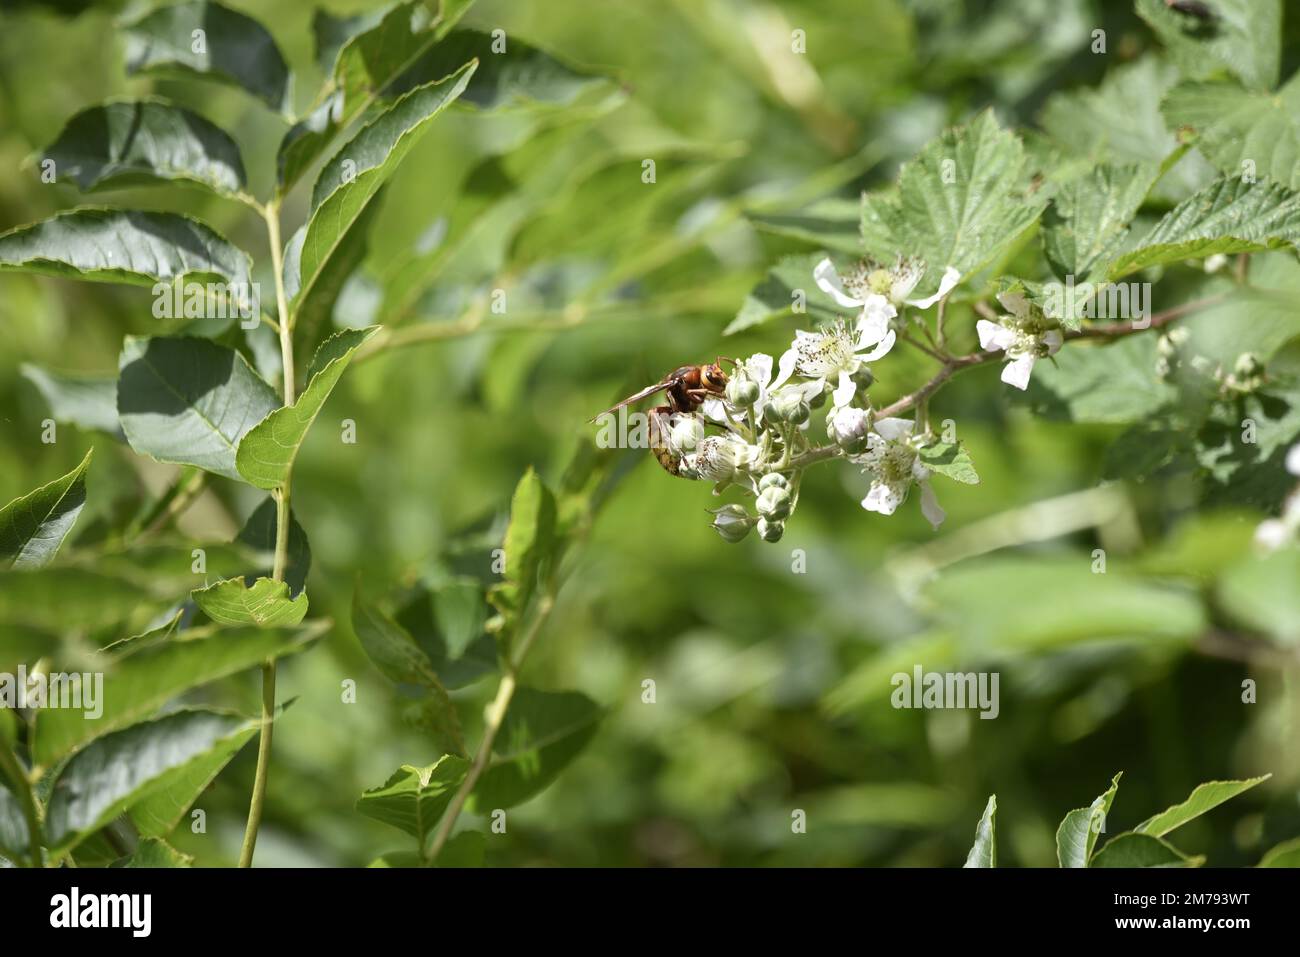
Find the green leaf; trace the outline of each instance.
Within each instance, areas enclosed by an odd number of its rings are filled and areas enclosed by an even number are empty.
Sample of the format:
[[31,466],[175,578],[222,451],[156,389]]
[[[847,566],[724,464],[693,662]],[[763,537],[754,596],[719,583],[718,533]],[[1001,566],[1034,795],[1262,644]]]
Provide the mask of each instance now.
[[1277,845],[1266,853],[1257,866],[1271,868],[1300,868],[1300,838],[1295,838]]
[[552,556],[555,546],[555,502],[552,494],[531,467],[519,482],[512,499],[511,514],[503,545],[504,557],[503,581],[492,587],[487,597],[512,625],[525,610],[536,588],[539,571]]
[[1136,248],[1118,257],[1109,265],[1108,276],[1113,280],[1148,267],[1219,254],[1261,251],[1293,245],[1300,236],[1300,195],[1282,186],[1263,180],[1247,182],[1239,178],[1225,178],[1216,181],[1182,202],[1162,218],[1151,231],[1138,242]]
[[248,308],[251,289],[249,278],[249,257],[204,223],[175,213],[134,211],[83,207],[58,214],[42,222],[17,228],[0,236],[0,272],[23,272],[82,280],[152,286],[181,279],[224,283],[233,308]]
[[[470,3],[441,3],[438,17],[432,17],[424,3],[410,2],[397,5],[383,14],[381,22],[343,40],[327,69],[334,67],[327,94],[314,110],[287,132],[278,150],[277,169],[281,193],[286,192],[323,152],[335,136],[373,106],[402,72],[409,68],[458,21]],[[318,56],[328,56],[329,45],[339,38],[341,31],[364,25],[360,17],[344,21],[330,19],[316,22]]]
[[270,631],[248,627],[199,629],[185,633],[185,640],[164,642],[145,647],[111,665],[106,664],[101,716],[89,719],[80,709],[40,709],[35,722],[32,745],[33,761],[47,768],[88,740],[146,718],[169,700],[190,689],[245,670],[266,660],[283,657],[301,651],[324,633],[318,628],[289,631]]
[[59,772],[52,789],[46,811],[46,837],[52,856],[62,856],[80,841],[144,799],[173,785],[178,776],[186,773],[192,762],[202,761],[213,749],[237,748],[254,734],[260,725],[235,715],[186,709],[100,737],[75,754]]
[[1129,224],[1155,181],[1158,171],[1154,163],[1121,166],[1101,165],[1093,168],[1089,174],[1064,184],[1055,195],[1043,218],[1043,240],[1045,255],[1059,279],[1073,276],[1076,283],[1084,283],[1094,269],[1108,262],[1126,238]]
[[[969,652],[1022,654],[1120,638],[1139,643],[1152,655],[1159,649],[1178,650],[1199,636],[1206,627],[1205,611],[1199,597],[1187,589],[1127,576],[1114,566],[1105,574],[1093,574],[1091,557],[1085,553],[1056,557],[1017,558],[992,556],[946,568],[923,589],[936,617],[957,634],[957,646]],[[1060,595],[1070,593],[1071,602],[1061,602]],[[1015,603],[1007,602],[1008,595],[1015,595]]]
[[352,329],[340,331],[322,344],[312,361],[306,387],[292,406],[276,409],[243,436],[239,443],[235,466],[249,484],[268,490],[280,487],[287,481],[297,454],[311,426],[348,364],[354,352],[377,331],[378,326],[365,329]]
[[1170,125],[1188,129],[1196,135],[1196,147],[1226,176],[1251,175],[1272,180],[1293,190],[1300,189],[1300,78],[1298,74],[1274,94],[1247,90],[1232,83],[1183,83],[1171,90],[1160,107]]
[[1093,163],[1132,164],[1161,166],[1172,159],[1172,165],[1153,188],[1153,194],[1164,200],[1179,201],[1203,185],[1213,173],[1208,163],[1195,152],[1180,156],[1178,140],[1165,124],[1159,109],[1160,100],[1179,79],[1179,70],[1150,54],[1108,71],[1099,87],[1054,94],[1048,101],[1040,119],[1041,126],[1061,145],[1065,155]]
[[1173,385],[1157,377],[1157,337],[1150,335],[1131,335],[1106,344],[1075,342],[1054,356],[1054,362],[1041,362],[1036,365],[1027,391],[1009,397],[1011,402],[1028,406],[1037,414],[1050,419],[1077,422],[1112,423],[1146,423],[1161,409],[1177,401],[1179,393]]
[[249,587],[241,577],[222,581],[202,589],[194,589],[190,595],[202,611],[215,622],[225,625],[237,625],[250,624],[260,628],[292,627],[298,625],[304,618],[308,609],[308,599],[304,592],[290,599],[288,583],[260,577]]
[[1044,199],[1029,190],[1024,149],[1017,135],[1001,128],[991,111],[985,111],[965,126],[947,131],[900,170],[897,195],[863,195],[862,230],[867,252],[890,263],[898,255],[919,256],[926,262],[926,276],[918,287],[918,296],[936,290],[945,267],[954,267],[966,278],[988,264],[1035,223],[1044,208]]
[[235,452],[244,436],[280,404],[274,390],[259,376],[240,353],[205,339],[193,337],[168,338],[127,336],[121,352],[118,397],[119,416],[130,446],[138,453],[165,462],[191,465],[240,481]]
[[[268,496],[252,513],[235,541],[249,546],[263,555],[266,563],[261,570],[262,574],[249,577],[269,577],[272,572],[276,542],[277,505],[273,497]],[[290,528],[287,546],[287,564],[283,580],[290,586],[290,594],[295,597],[303,590],[311,565],[311,550],[306,534],[290,509]]]
[[1137,13],[1149,24],[1186,75],[1199,79],[1223,68],[1237,75],[1248,87],[1270,89],[1277,83],[1282,33],[1281,0],[1214,0],[1206,5],[1212,13],[1208,21],[1171,8],[1162,0],[1137,0]]
[[367,868],[390,869],[400,869],[421,868],[427,866],[421,853],[414,851],[394,851],[383,855],[367,864]]
[[317,66],[327,75],[331,75],[339,53],[344,45],[358,34],[371,30],[382,21],[387,11],[380,9],[348,16],[338,17],[323,9],[316,9],[313,14],[312,29],[315,46]]
[[156,838],[148,838],[141,841],[132,853],[109,864],[110,868],[187,868],[193,865],[194,858],[173,848],[164,841]]
[[520,687],[516,692],[494,743],[492,756],[472,795],[473,808],[480,813],[514,806],[529,799],[547,787],[554,779],[580,752],[594,735],[601,717],[601,709],[594,701],[579,692],[548,692]]
[[471,644],[483,635],[486,613],[482,588],[477,579],[464,578],[451,581],[437,588],[431,595],[434,616],[448,659],[452,661],[459,660]]
[[589,88],[609,85],[607,78],[582,72],[564,64],[545,52],[514,37],[508,37],[504,52],[494,49],[496,42],[490,34],[468,29],[457,29],[443,36],[396,79],[385,94],[400,95],[414,88],[450,75],[472,60],[478,60],[479,66],[462,97],[462,102],[484,110],[541,105],[560,107],[570,105]]
[[124,440],[117,412],[117,375],[78,375],[53,372],[30,363],[22,363],[19,368],[22,375],[36,387],[49,407],[51,415],[57,422],[74,425],[80,428],[105,432],[120,440]]
[[354,631],[365,653],[386,678],[398,685],[414,685],[428,692],[428,699],[419,706],[413,722],[430,735],[436,746],[451,754],[464,754],[465,748],[457,712],[429,659],[406,630],[381,610],[365,601],[358,588],[354,595],[352,610],[352,620]]
[[1066,815],[1058,829],[1056,837],[1058,863],[1060,867],[1080,868],[1089,866],[1099,833],[1104,831],[1105,822],[1115,795],[1122,772],[1114,776],[1111,786],[1087,808],[1073,810]]
[[937,442],[920,450],[919,457],[922,464],[933,472],[939,473],[964,484],[979,484],[979,478],[966,447],[960,443]]
[[27,859],[30,854],[30,832],[22,805],[6,784],[6,780],[0,777],[0,851],[14,859]]
[[211,749],[169,773],[150,787],[148,795],[132,804],[128,814],[139,833],[145,838],[163,838],[174,830],[198,798],[243,747],[260,730],[260,725],[250,721],[237,732],[221,739]]
[[290,82],[289,69],[274,39],[261,24],[241,13],[209,0],[192,0],[159,8],[123,26],[127,41],[127,73],[157,73],[200,77],[240,87],[266,102],[273,110],[282,111],[289,107]]
[[478,868],[483,866],[486,846],[486,838],[482,832],[474,830],[466,830],[455,835],[448,840],[431,866],[442,868]]
[[1292,546],[1263,555],[1251,555],[1228,570],[1219,580],[1216,595],[1219,603],[1230,618],[1271,637],[1281,644],[1300,648],[1300,590],[1295,587],[1300,578],[1300,548]]
[[92,448],[74,470],[26,495],[12,501],[0,509],[0,568],[37,568],[47,564],[54,558],[85,504],[86,496],[84,476],[93,452]]
[[1200,867],[1204,862],[1204,857],[1186,855],[1168,843],[1149,834],[1127,832],[1117,835],[1105,844],[1092,858],[1088,866],[1098,868],[1194,867]]
[[818,253],[784,257],[768,271],[763,281],[749,293],[737,314],[724,331],[725,336],[780,318],[796,316],[803,322],[811,324],[833,320],[844,312],[816,284],[813,277],[813,269],[824,256]]
[[[84,568],[53,565],[45,568],[17,570],[0,576],[0,625],[19,626],[15,639],[22,640],[25,628],[47,628],[55,633],[110,626],[127,618],[156,597],[148,586],[127,578],[101,573]],[[10,648],[0,645],[0,656],[4,656]],[[50,647],[45,647],[41,654],[49,653]]]
[[860,218],[861,214],[860,200],[828,196],[794,212],[768,213],[748,213],[747,218],[760,230],[811,244],[815,246],[853,255],[861,252]]
[[55,175],[60,179],[71,178],[83,192],[128,187],[160,180],[195,184],[228,196],[242,192],[247,178],[238,147],[230,136],[197,113],[162,100],[151,99],[139,101],[115,101],[83,110],[70,120],[56,141],[45,150],[43,160],[53,160]]
[[969,868],[996,868],[996,795],[991,795],[979,822],[974,843],[968,854],[964,867]]
[[417,846],[422,853],[429,837],[469,770],[469,762],[455,755],[444,755],[434,763],[423,768],[403,764],[382,786],[364,792],[356,804],[356,809],[366,816],[398,828],[416,838]]
[[1221,804],[1267,780],[1272,775],[1266,775],[1245,780],[1217,781],[1204,783],[1195,788],[1185,801],[1147,819],[1133,828],[1136,832],[1157,837],[1162,837]]
[[445,79],[413,90],[361,129],[323,168],[313,189],[311,216],[308,220],[299,258],[300,298],[308,295],[319,280],[324,269],[377,192],[428,129],[432,120],[463,92],[476,66],[472,62]]

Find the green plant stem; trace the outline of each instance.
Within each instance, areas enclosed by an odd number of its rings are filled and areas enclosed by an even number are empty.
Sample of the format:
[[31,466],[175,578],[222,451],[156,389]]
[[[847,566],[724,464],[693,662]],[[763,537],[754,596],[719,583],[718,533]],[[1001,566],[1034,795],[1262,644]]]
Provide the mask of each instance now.
[[[273,658],[262,664],[262,704],[257,763],[246,828],[239,861],[239,867],[251,867],[262,816],[270,762],[275,704],[276,664]],[[279,200],[273,200],[264,208],[277,296],[279,337],[281,349],[283,393],[284,406],[290,406],[295,402],[294,365],[292,325],[283,278],[283,267],[279,217]],[[286,571],[290,522],[290,475],[286,475],[282,486],[273,493],[277,508],[275,555],[272,574],[273,581],[283,582]]]
[[40,817],[31,787],[31,783],[16,755],[9,747],[0,747],[0,774],[9,779],[12,786],[12,792],[19,801],[29,832],[29,844],[30,866],[36,868],[44,867],[41,851],[41,832]]
[[495,696],[486,713],[483,737],[469,771],[446,810],[425,856],[425,862],[434,862],[445,844],[455,823],[476,783],[490,761],[493,743],[501,728],[518,683],[517,676],[529,649],[548,618],[554,604],[553,584],[552,589],[539,599],[533,618],[504,671]]

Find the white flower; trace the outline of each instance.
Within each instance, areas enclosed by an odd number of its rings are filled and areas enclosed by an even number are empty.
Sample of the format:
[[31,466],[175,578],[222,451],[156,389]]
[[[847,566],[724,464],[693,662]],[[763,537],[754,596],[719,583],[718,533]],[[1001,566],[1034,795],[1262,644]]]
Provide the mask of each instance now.
[[[1290,494],[1284,503],[1281,516],[1263,521],[1257,528],[1254,537],[1255,543],[1266,551],[1272,551],[1300,538],[1300,488]],[[1293,475],[1300,476],[1300,442],[1290,448],[1285,459],[1285,468]]]
[[906,304],[922,309],[929,308],[947,295],[960,279],[960,272],[951,266],[945,269],[939,289],[934,295],[923,300],[911,300],[907,298],[924,274],[926,265],[918,260],[899,258],[892,269],[886,269],[868,261],[861,262],[853,271],[841,277],[829,258],[824,259],[814,268],[814,278],[818,286],[840,306],[866,310],[873,299],[883,299],[894,308]]
[[912,421],[896,418],[885,418],[876,422],[868,440],[867,450],[860,455],[852,457],[851,461],[864,466],[864,472],[872,478],[869,491],[861,503],[866,510],[891,516],[906,499],[913,483],[921,488],[921,511],[936,530],[946,517],[929,482],[930,470],[921,464],[918,451],[910,442],[914,425]]
[[1300,476],[1300,442],[1291,447],[1286,456],[1285,461],[1285,468],[1293,475]]
[[1044,327],[1031,317],[1029,303],[1019,293],[1000,293],[998,299],[1012,315],[1002,317],[1004,321],[998,322],[982,319],[977,322],[976,327],[981,347],[986,350],[1003,350],[1010,361],[1003,368],[1001,380],[1021,390],[1026,389],[1035,363],[1038,359],[1055,354],[1064,343],[1061,329]]
[[892,349],[897,335],[888,327],[895,310],[880,297],[879,303],[864,310],[855,327],[851,328],[841,321],[821,332],[797,331],[795,340],[779,361],[779,373],[772,386],[773,390],[780,387],[795,373],[818,384],[814,396],[834,381],[833,406],[837,408],[849,404],[856,392],[856,384],[852,378],[862,365],[880,359]]

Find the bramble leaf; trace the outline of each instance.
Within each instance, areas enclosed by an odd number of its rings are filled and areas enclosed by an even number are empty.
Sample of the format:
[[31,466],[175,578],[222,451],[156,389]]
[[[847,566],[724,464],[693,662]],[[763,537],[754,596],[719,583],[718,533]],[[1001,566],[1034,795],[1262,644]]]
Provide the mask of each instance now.
[[84,477],[94,449],[88,451],[79,465],[69,473],[0,508],[0,566],[8,568],[37,568],[49,563],[54,557],[73,526],[85,503],[86,495]]

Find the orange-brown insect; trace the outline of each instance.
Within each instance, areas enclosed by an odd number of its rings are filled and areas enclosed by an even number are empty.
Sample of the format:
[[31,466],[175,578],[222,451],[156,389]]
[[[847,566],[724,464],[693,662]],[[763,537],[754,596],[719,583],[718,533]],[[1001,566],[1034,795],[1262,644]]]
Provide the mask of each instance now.
[[670,416],[675,413],[690,413],[698,409],[706,398],[722,396],[729,378],[720,366],[723,361],[735,362],[720,356],[714,363],[679,367],[659,382],[628,397],[590,420],[592,422],[623,407],[662,391],[666,392],[667,404],[654,407],[648,413],[648,431],[649,445],[659,463],[670,475],[681,475],[681,454],[669,443]]

